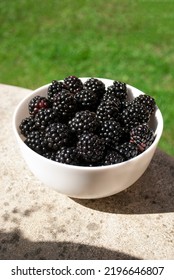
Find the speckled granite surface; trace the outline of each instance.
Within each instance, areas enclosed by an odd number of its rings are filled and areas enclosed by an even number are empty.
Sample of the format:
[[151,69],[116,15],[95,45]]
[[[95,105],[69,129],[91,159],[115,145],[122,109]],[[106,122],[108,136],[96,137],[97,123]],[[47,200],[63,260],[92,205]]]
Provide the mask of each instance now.
[[134,185],[125,191],[111,197],[95,200],[76,200],[59,194],[47,188],[32,175],[21,156],[12,131],[12,117],[15,107],[22,98],[31,91],[24,89],[0,84],[0,91],[1,98],[0,111],[1,126],[0,131],[0,244],[0,259],[174,259],[174,159],[158,149],[147,171]]

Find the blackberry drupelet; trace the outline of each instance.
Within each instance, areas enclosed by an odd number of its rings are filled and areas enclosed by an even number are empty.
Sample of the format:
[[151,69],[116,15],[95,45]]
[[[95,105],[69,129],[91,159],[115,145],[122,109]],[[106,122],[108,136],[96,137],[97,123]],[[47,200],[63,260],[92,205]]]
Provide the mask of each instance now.
[[120,163],[124,161],[124,157],[116,151],[114,150],[108,150],[104,159],[104,160],[103,164],[106,165],[110,165]]
[[97,103],[97,96],[96,92],[89,89],[82,89],[82,90],[76,93],[74,97],[76,99],[78,108],[80,110],[85,110],[87,109],[92,111],[96,109]]
[[76,93],[80,91],[81,89],[82,91],[83,85],[82,81],[77,77],[75,76],[69,76],[64,79],[64,83],[67,89],[72,93]]
[[77,143],[77,150],[79,157],[83,160],[87,162],[92,163],[100,161],[103,157],[105,148],[104,141],[97,136],[98,135],[91,133],[87,133],[89,134],[82,134]]
[[119,142],[122,136],[122,129],[120,125],[117,121],[113,120],[109,119],[111,120],[105,120],[102,124],[100,128],[99,136],[104,139],[105,143],[105,145],[112,147],[115,147]]
[[115,149],[120,155],[122,155],[125,160],[128,160],[137,156],[139,153],[138,147],[133,143],[129,142],[126,142],[122,144],[117,146]]
[[44,141],[44,133],[42,132],[37,131],[34,131],[30,132],[27,136],[27,137],[24,142],[27,146],[37,153],[42,155],[42,154],[47,152],[48,151]]
[[34,117],[34,116],[30,116],[22,120],[19,126],[20,131],[23,136],[27,137],[28,134],[32,131],[36,130],[35,122]]
[[96,115],[97,119],[100,123],[102,123],[106,120],[108,120],[112,119],[116,120],[118,116],[119,109],[116,103],[109,100],[108,100],[104,102],[101,102],[96,111]]
[[45,108],[49,108],[50,106],[50,104],[47,98],[45,97],[39,96],[35,96],[35,97],[31,99],[28,105],[28,107],[30,115],[35,115],[40,109]]
[[52,108],[47,108],[45,109],[43,108],[39,110],[38,113],[37,112],[34,119],[35,121],[35,125],[37,129],[37,130],[42,131],[44,131],[47,126],[52,123],[57,121],[57,118]]
[[45,133],[44,142],[47,147],[51,150],[56,151],[62,147],[62,146],[66,146],[69,142],[70,138],[70,132],[68,127],[66,124],[58,123],[52,123],[45,129]]
[[69,119],[74,115],[75,115],[76,109],[76,101],[73,94],[71,93],[70,92],[70,91],[64,89],[56,95],[54,99],[54,101],[52,107],[55,113],[59,118],[59,119],[63,121]]
[[147,124],[142,124],[134,128],[130,131],[130,142],[136,144],[140,152],[142,152],[148,148],[153,142],[155,138],[154,132],[149,128]]
[[134,99],[134,103],[139,104],[143,104],[146,108],[150,115],[153,113],[154,113],[154,112],[156,108],[156,103],[154,98],[148,95],[140,94],[142,95],[140,95]]
[[139,124],[146,123],[149,121],[149,117],[150,117],[148,112],[145,107],[141,104],[136,104],[138,103],[131,102],[131,103],[127,108],[123,110],[120,116],[121,123],[125,130],[129,131],[134,127],[138,126]]
[[95,132],[98,126],[98,122],[97,121],[95,112],[92,112],[88,110],[84,110],[86,111],[81,111],[76,113],[74,117],[74,118],[71,119],[68,124],[72,132],[76,133],[78,135],[83,134],[81,133]]
[[56,152],[54,160],[57,162],[73,165],[77,165],[78,163],[78,157],[76,147],[61,147],[60,150],[59,150]]
[[48,151],[48,152],[42,154],[42,156],[43,156],[48,159],[53,160],[55,160],[55,156],[56,152],[52,151]]
[[96,92],[98,100],[99,99],[101,99],[105,92],[105,84],[100,80],[96,78],[91,78],[87,80],[84,84],[84,88],[87,89],[91,90],[95,92]]
[[51,102],[53,102],[55,97],[58,93],[59,92],[63,90],[61,89],[65,89],[65,86],[63,82],[55,80],[53,80],[51,84],[48,88],[47,95],[48,100]]

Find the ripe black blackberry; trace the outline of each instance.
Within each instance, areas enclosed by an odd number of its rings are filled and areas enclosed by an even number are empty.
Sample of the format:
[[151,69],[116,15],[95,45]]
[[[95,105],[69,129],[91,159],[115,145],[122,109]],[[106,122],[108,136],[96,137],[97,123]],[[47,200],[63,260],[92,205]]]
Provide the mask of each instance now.
[[103,164],[106,165],[110,165],[120,163],[124,161],[124,157],[116,151],[114,150],[108,150],[104,159],[104,160]]
[[78,163],[78,157],[76,147],[61,147],[60,150],[59,150],[56,152],[54,160],[57,162],[73,165],[77,165]]
[[102,123],[106,120],[108,120],[112,119],[116,120],[118,116],[119,108],[116,103],[109,100],[106,101],[102,102],[101,102],[96,111],[96,115],[97,119],[100,123]]
[[39,110],[38,113],[36,113],[35,117],[34,117],[36,129],[40,131],[44,131],[47,126],[52,123],[57,121],[57,118],[52,108],[47,108],[45,109],[43,108]]
[[58,92],[63,91],[61,90],[65,88],[65,87],[64,83],[60,81],[56,80],[53,80],[51,84],[48,88],[47,95],[48,100],[51,102],[53,102],[55,97],[58,93]]
[[66,87],[71,93],[75,93],[80,91],[81,89],[82,91],[83,85],[82,81],[77,77],[75,76],[70,75],[72,76],[69,76],[64,79],[64,83]]
[[92,111],[96,109],[97,103],[97,96],[96,92],[89,89],[82,89],[82,90],[76,93],[74,97],[76,99],[78,108],[80,110],[85,110],[87,109]]
[[117,121],[111,119],[109,120],[105,120],[101,125],[99,133],[100,138],[103,138],[105,142],[105,145],[112,147],[115,147],[119,142],[122,136],[122,129],[120,125]]
[[35,96],[35,97],[31,99],[28,105],[28,107],[30,115],[35,115],[40,109],[45,108],[49,108],[50,106],[50,104],[47,98],[45,97],[39,96]]
[[87,162],[92,163],[100,161],[103,157],[105,148],[104,141],[97,136],[98,135],[91,133],[87,133],[89,134],[82,134],[77,143],[77,150],[79,157],[83,160]]
[[45,144],[44,137],[44,133],[42,132],[37,131],[34,131],[30,132],[27,136],[27,137],[24,142],[26,145],[34,151],[41,155],[47,152],[48,150]]
[[55,113],[59,118],[59,119],[63,121],[64,120],[70,119],[75,113],[76,109],[76,101],[73,94],[69,91],[65,89],[64,89],[56,95],[54,99],[53,105],[52,106],[53,110]]
[[146,109],[144,105],[138,103],[131,102],[129,106],[125,109],[122,112],[120,116],[121,123],[125,130],[129,131],[134,127],[138,126],[139,124],[146,123],[149,121],[150,115],[149,117],[149,113]]
[[126,142],[122,144],[117,146],[115,149],[119,154],[123,156],[124,160],[128,160],[133,158],[137,156],[139,153],[139,151],[137,145],[133,144],[135,143],[128,142]]
[[113,83],[114,86],[118,91],[127,93],[127,87],[126,83],[120,81],[116,81],[116,79]]
[[97,121],[95,112],[92,112],[88,110],[84,110],[86,111],[81,111],[76,113],[74,117],[74,118],[71,119],[68,124],[72,132],[76,133],[78,135],[83,134],[81,133],[95,132],[98,126],[98,122]]
[[127,97],[127,91],[126,84],[116,81],[112,84],[114,85],[109,86],[106,91],[106,96],[112,96],[114,99],[115,97],[118,98],[120,100],[125,100]]
[[58,123],[53,123],[48,126],[47,127],[45,130],[44,142],[45,144],[49,149],[57,151],[59,149],[63,146],[65,146],[69,143],[70,137],[70,132],[68,127],[66,124]]
[[87,80],[84,84],[84,88],[91,90],[95,92],[96,92],[98,100],[99,99],[101,99],[104,94],[106,90],[105,89],[105,84],[100,80],[96,78],[91,78]]
[[27,137],[28,134],[32,131],[36,130],[35,122],[34,117],[34,116],[30,116],[22,120],[19,126],[20,131],[23,136]]
[[140,152],[142,152],[148,148],[153,142],[155,138],[154,132],[149,128],[147,124],[142,124],[134,128],[130,131],[130,142],[136,144]]
[[134,99],[134,103],[139,104],[143,104],[148,112],[149,112],[150,116],[153,112],[154,113],[156,107],[156,103],[154,98],[148,95],[140,94],[142,95],[140,95]]

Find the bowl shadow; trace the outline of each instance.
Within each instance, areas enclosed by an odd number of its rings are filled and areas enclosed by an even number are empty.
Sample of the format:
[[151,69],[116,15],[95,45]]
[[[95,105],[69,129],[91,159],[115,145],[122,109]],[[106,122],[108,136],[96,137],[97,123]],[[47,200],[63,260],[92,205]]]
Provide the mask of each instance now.
[[126,190],[119,193],[106,198],[85,200],[77,199],[72,198],[76,202],[84,206],[95,210],[112,213],[119,214],[138,214],[157,213],[174,212],[174,158],[161,151],[157,149],[153,158],[149,166],[145,172],[139,180]]
[[109,250],[103,247],[91,246],[91,245],[69,242],[52,241],[42,242],[34,242],[27,239],[23,237],[22,233],[18,230],[14,230],[8,233],[6,232],[0,231],[0,259],[3,260],[135,260],[140,259],[135,256],[118,251]]

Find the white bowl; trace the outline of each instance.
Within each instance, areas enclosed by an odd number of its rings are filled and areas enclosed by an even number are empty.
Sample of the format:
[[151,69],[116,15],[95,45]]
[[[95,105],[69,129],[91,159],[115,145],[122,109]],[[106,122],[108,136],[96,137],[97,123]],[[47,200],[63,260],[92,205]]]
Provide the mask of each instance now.
[[[157,106],[156,111],[151,118],[150,123],[150,127],[154,130],[156,137],[151,146],[141,154],[134,158],[124,162],[117,164],[106,166],[90,167],[86,167],[62,164],[48,159],[38,154],[32,150],[23,142],[23,138],[19,131],[19,125],[22,119],[28,117],[28,104],[31,98],[37,95],[46,96],[49,84],[41,87],[35,90],[21,101],[14,112],[13,119],[13,129],[22,154],[28,166],[35,176],[46,185],[62,194],[72,197],[86,199],[106,197],[117,193],[127,188],[140,178],[147,168],[154,154],[163,131],[163,117],[158,107]],[[145,94],[143,92],[129,85],[127,85],[129,95],[131,100],[132,99],[141,94]],[[98,78],[105,83],[106,87],[112,84],[113,80]],[[89,78],[81,78],[82,82],[86,81]]]

